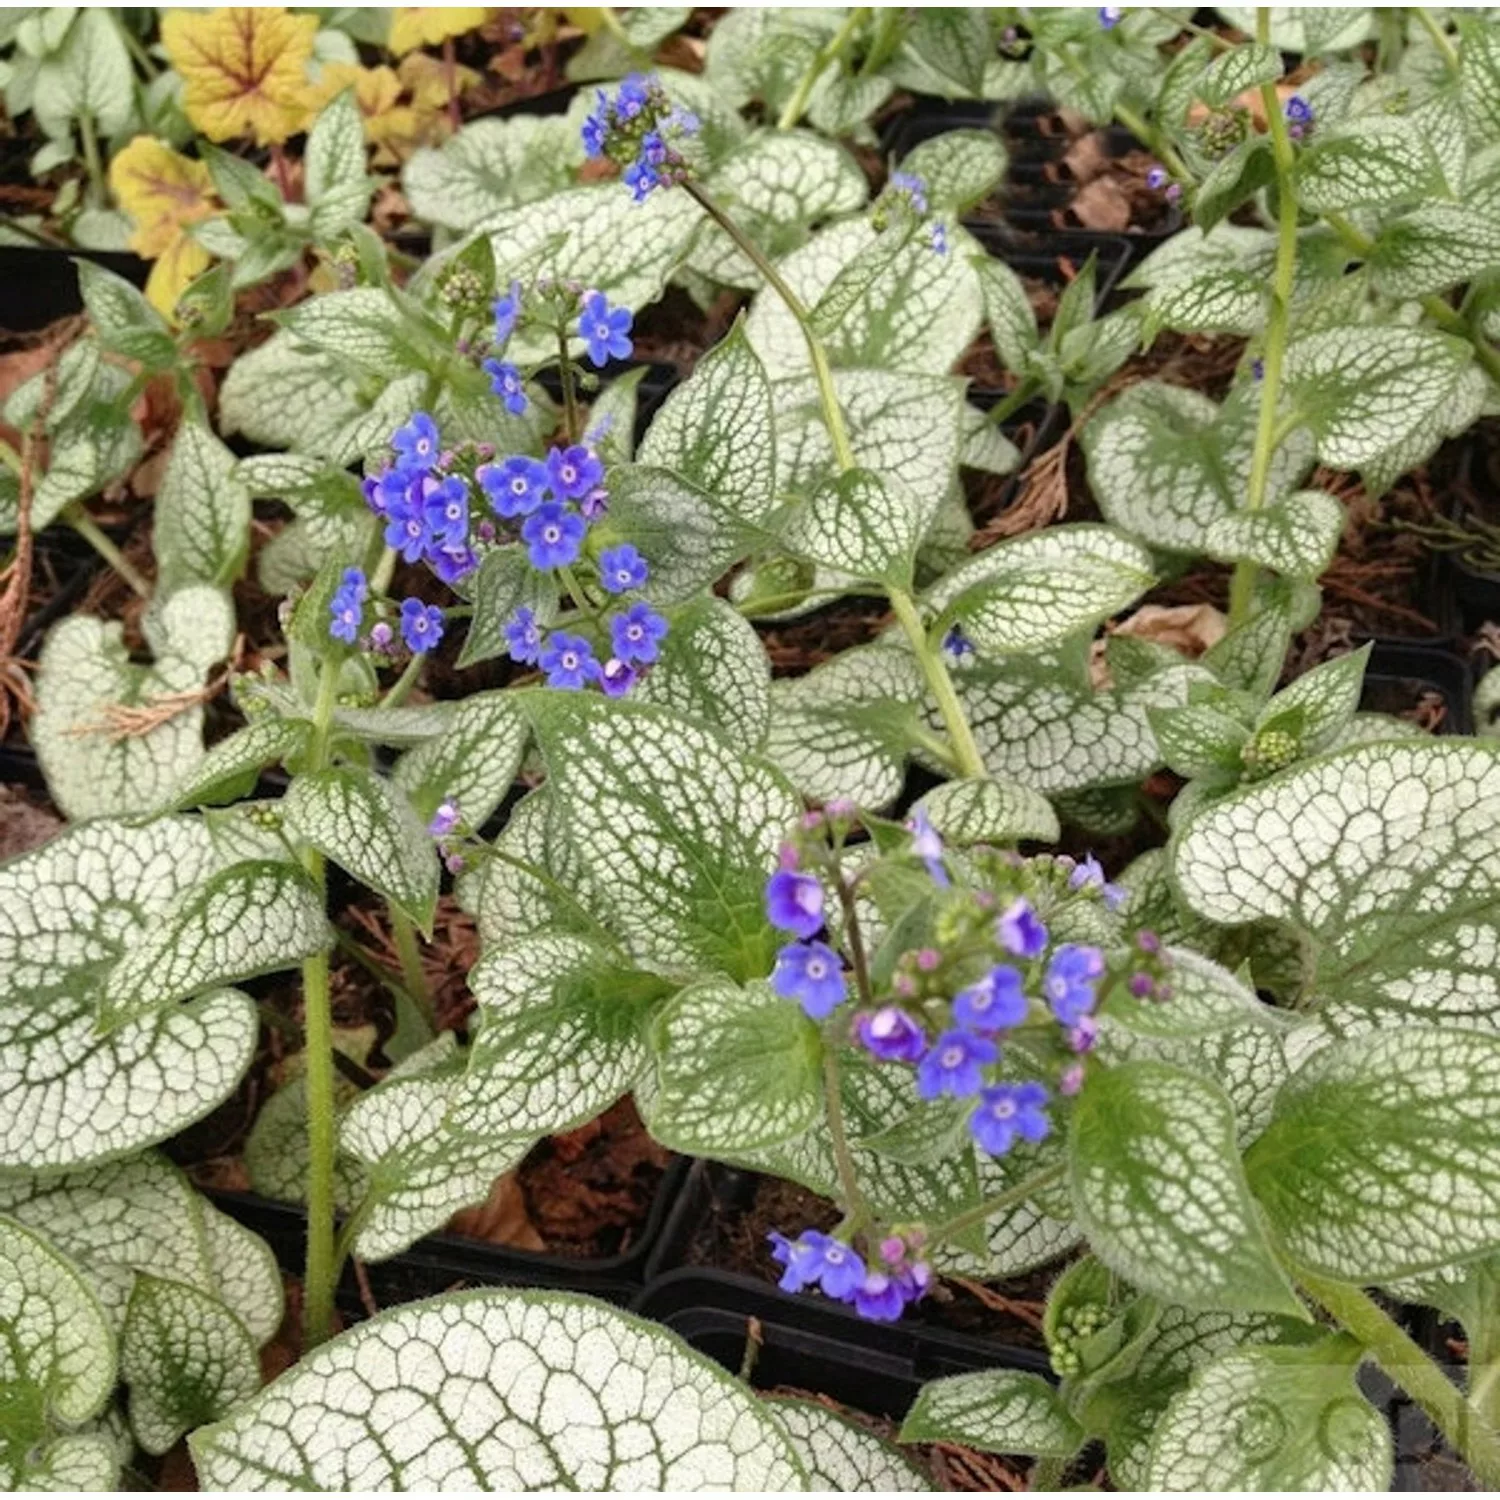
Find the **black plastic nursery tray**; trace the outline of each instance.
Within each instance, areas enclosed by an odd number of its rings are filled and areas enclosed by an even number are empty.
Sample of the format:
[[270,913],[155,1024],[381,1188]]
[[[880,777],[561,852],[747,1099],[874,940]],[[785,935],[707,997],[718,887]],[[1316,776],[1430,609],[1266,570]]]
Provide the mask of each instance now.
[[1462,658],[1447,650],[1427,645],[1378,640],[1373,647],[1365,675],[1361,708],[1367,711],[1400,713],[1412,707],[1424,693],[1440,694],[1446,712],[1435,732],[1442,735],[1468,735],[1474,732],[1472,713],[1472,681],[1469,667]]
[[[687,1172],[687,1162],[679,1158],[666,1169],[646,1219],[634,1243],[621,1255],[590,1259],[513,1249],[447,1233],[428,1235],[409,1250],[386,1261],[360,1264],[374,1302],[380,1306],[414,1300],[469,1286],[526,1286],[583,1292],[624,1306],[642,1290],[645,1268]],[[306,1216],[304,1208],[249,1193],[202,1189],[215,1205],[268,1242],[284,1272],[299,1277],[304,1267],[306,1248]],[[346,1264],[340,1286],[340,1301],[360,1302],[362,1294],[353,1266]]]
[[122,276],[138,287],[144,287],[150,272],[150,262],[127,252],[102,252],[63,248],[2,246],[0,250],[0,335],[33,333],[60,319],[83,311],[75,260],[88,260]]

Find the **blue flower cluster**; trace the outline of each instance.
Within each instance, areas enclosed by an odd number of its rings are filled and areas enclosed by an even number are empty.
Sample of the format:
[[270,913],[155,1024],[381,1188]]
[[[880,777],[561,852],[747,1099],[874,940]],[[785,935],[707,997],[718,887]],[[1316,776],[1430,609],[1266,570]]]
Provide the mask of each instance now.
[[623,180],[637,203],[642,202],[654,189],[682,182],[688,167],[678,147],[681,138],[697,133],[700,123],[692,113],[673,106],[657,79],[634,73],[623,80],[612,98],[603,89],[597,91],[597,108],[584,121],[581,134],[586,154],[593,159],[608,158],[623,167]]
[[1288,135],[1295,140],[1301,140],[1311,131],[1315,117],[1314,110],[1307,100],[1299,94],[1294,94],[1284,104],[1284,115],[1288,125]]
[[[890,174],[883,197],[900,204],[919,220],[928,217],[929,207],[926,182],[921,176],[897,169]],[[940,256],[946,256],[949,249],[948,226],[940,220],[934,219],[928,226],[928,243],[932,252]],[[881,210],[877,210],[875,222],[877,228],[883,228],[884,222]]]
[[351,645],[358,639],[365,603],[369,592],[365,574],[359,568],[349,568],[344,573],[330,604],[331,621],[329,626],[330,636]]
[[882,1240],[868,1262],[848,1243],[816,1230],[806,1229],[794,1239],[773,1231],[769,1236],[773,1259],[785,1268],[778,1284],[784,1291],[799,1292],[815,1286],[833,1300],[851,1304],[859,1315],[876,1322],[898,1320],[907,1305],[921,1299],[931,1284],[931,1267],[916,1256],[921,1240],[916,1236],[891,1235]]
[[437,425],[428,413],[418,412],[391,437],[395,459],[384,471],[363,481],[366,503],[385,522],[384,539],[407,563],[425,562],[442,581],[451,585],[476,568],[478,560],[470,540],[471,498],[469,483],[459,474],[446,472],[451,457],[441,453]]

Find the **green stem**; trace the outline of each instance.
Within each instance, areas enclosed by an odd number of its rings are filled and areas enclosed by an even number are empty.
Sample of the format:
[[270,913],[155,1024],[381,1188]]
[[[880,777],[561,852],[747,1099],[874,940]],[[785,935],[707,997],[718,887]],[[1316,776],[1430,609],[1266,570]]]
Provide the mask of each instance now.
[[419,1009],[431,1035],[436,1035],[438,1028],[436,1022],[432,999],[427,982],[416,928],[404,912],[388,900],[387,910],[391,922],[394,944],[398,953],[404,988]]
[[74,504],[63,514],[67,522],[112,568],[137,596],[143,599],[150,599],[151,586],[80,505]]
[[[1278,407],[1296,266],[1298,210],[1292,187],[1295,154],[1275,86],[1269,83],[1261,86],[1262,103],[1267,117],[1276,168],[1277,253],[1263,357],[1262,390],[1245,507],[1252,512],[1261,509],[1265,502],[1278,425]],[[1243,560],[1235,566],[1230,593],[1230,629],[1244,621],[1252,604],[1257,574],[1256,565]],[[1257,11],[1257,33],[1262,42],[1269,37],[1269,10],[1263,7]]]
[[1034,1493],[1050,1493],[1061,1489],[1063,1477],[1067,1468],[1068,1460],[1056,1457],[1041,1457],[1036,1460],[1028,1476],[1027,1489]]
[[800,81],[794,94],[782,111],[777,122],[777,129],[790,130],[797,124],[806,108],[813,89],[824,72],[840,55],[868,13],[868,7],[855,7],[837,32],[819,51]]
[[1410,7],[1411,12],[1415,14],[1433,41],[1443,58],[1447,70],[1455,77],[1460,75],[1461,67],[1459,53],[1436,20],[1422,7]]
[[559,570],[569,596],[576,609],[591,620],[597,619],[601,611],[589,601],[587,594],[572,565],[565,565]]
[[1500,1489],[1500,1437],[1422,1349],[1360,1288],[1294,1267],[1293,1276],[1308,1293],[1377,1360],[1387,1375],[1414,1400],[1468,1464],[1483,1489]]
[[[302,967],[305,1037],[305,1083],[308,1115],[307,1242],[303,1313],[303,1349],[304,1355],[331,1336],[339,1262],[335,1256],[334,1170],[336,1149],[335,1072],[328,954],[327,949],[305,960]],[[321,666],[306,768],[313,773],[327,766],[340,671],[339,659],[329,656]],[[310,846],[303,852],[304,865],[318,891],[320,904],[326,902],[325,863],[322,852]]]
[[379,706],[384,709],[401,706],[409,696],[419,679],[426,660],[426,653],[415,653],[406,664],[400,675],[384,696]]
[[841,408],[838,402],[827,354],[812,326],[810,312],[757,245],[707,193],[699,183],[690,179],[683,186],[717,224],[723,229],[781,299],[802,330],[818,388],[824,418],[840,470],[856,468],[856,461]]
[[141,42],[115,9],[111,9],[106,12],[112,19],[123,43],[148,81],[155,79],[161,71],[160,67]]
[[1035,379],[1028,376],[1020,381],[1012,391],[986,413],[986,421],[997,426],[1012,415],[1036,395],[1037,388]]
[[580,418],[572,365],[569,355],[567,334],[564,328],[558,328],[559,356],[559,376],[563,392],[565,433],[568,446],[577,443],[581,431]]
[[20,220],[8,214],[0,214],[0,226],[38,245],[49,248],[62,249],[69,248],[67,241],[43,229],[26,225]]
[[94,207],[101,207],[110,202],[102,162],[98,138],[92,113],[88,110],[82,110],[78,117],[79,131],[89,183],[89,198]]
[[397,552],[387,545],[383,550],[370,578],[371,593],[382,594],[387,591],[393,576],[397,559]]
[[1185,186],[1193,181],[1193,175],[1180,155],[1155,126],[1138,113],[1133,107],[1123,102],[1117,102],[1114,107],[1115,118],[1143,143],[1170,173],[1173,178]]
[[831,1146],[837,1168],[848,1234],[856,1232],[869,1222],[869,1213],[858,1184],[857,1175],[848,1141],[843,1109],[841,1074],[838,1053],[840,1043],[830,1038],[825,1038],[823,1046],[823,1074],[825,1102]]
[[984,1223],[992,1216],[1018,1204],[1061,1178],[1065,1169],[1060,1163],[1038,1172],[1003,1192],[960,1214],[929,1231],[929,1242],[949,1240],[973,1226]]
[[912,596],[893,585],[887,589],[891,604],[937,704],[952,745],[952,758],[963,777],[986,778],[988,771],[939,648],[934,649]]

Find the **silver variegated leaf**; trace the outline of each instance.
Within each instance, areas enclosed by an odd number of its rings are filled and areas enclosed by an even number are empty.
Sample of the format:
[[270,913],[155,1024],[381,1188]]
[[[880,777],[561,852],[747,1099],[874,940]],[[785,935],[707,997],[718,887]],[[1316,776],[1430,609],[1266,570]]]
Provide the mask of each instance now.
[[1257,511],[1240,511],[1219,517],[1208,526],[1203,539],[1204,550],[1216,559],[1233,562],[1248,561],[1290,578],[1315,579],[1331,562],[1346,521],[1345,509],[1335,498],[1321,490],[1297,490]]
[[917,547],[931,518],[929,502],[885,481],[877,472],[857,467],[824,480],[802,504],[782,532],[782,544],[796,554],[862,580],[886,581],[907,589],[910,585]]
[[161,917],[149,923],[115,965],[104,984],[99,1007],[100,1026],[109,1031],[216,986],[295,966],[304,958],[331,947],[332,937],[318,892],[302,870],[282,861],[241,862],[213,875],[178,899]]
[[[411,806],[385,779],[372,772],[343,767],[296,776],[281,804],[289,831],[321,851],[358,880],[387,896],[424,930],[430,928],[438,893],[439,873],[435,846]],[[520,731],[519,716],[510,716],[508,704],[503,711],[512,736]],[[475,791],[484,797],[504,795],[491,784]],[[487,703],[468,718],[472,721],[494,706]],[[505,758],[519,759],[519,746]]]
[[707,1359],[661,1328],[589,1299],[550,1292],[485,1290],[409,1304],[371,1319],[314,1352],[227,1420],[191,1435],[190,1448],[201,1485],[213,1489],[481,1489],[798,1490],[805,1486],[803,1470],[773,1411]]
[[1043,650],[1121,610],[1155,582],[1149,553],[1136,542],[1109,527],[1085,524],[1049,528],[999,543],[969,560],[929,588],[924,601],[947,624],[956,623],[981,654],[996,654]]
[[179,426],[154,504],[152,538],[159,569],[158,589],[166,593],[186,582],[199,581],[227,587],[242,569],[249,547],[252,496],[237,476],[237,458],[202,421],[186,420]]
[[1195,1308],[1301,1314],[1301,1306],[1267,1239],[1241,1168],[1233,1109],[1223,1092],[1202,1076],[1152,1061],[1117,1066],[1091,1077],[1075,1109],[1069,1146],[1069,1183],[1075,1214],[1093,1249],[1108,1266],[1145,1291]]
[[770,714],[771,677],[769,660],[755,628],[733,607],[716,597],[697,599],[672,612],[668,636],[660,648],[658,660],[632,691],[637,701],[656,705],[674,714],[701,721],[727,734],[737,745],[757,750],[765,740]]
[[483,118],[470,121],[440,148],[422,147],[414,152],[401,173],[402,190],[417,220],[465,233],[497,213],[548,197],[569,187],[572,149],[581,144],[567,117],[523,114],[508,118]]
[[1191,818],[1178,836],[1172,869],[1177,887],[1192,910],[1219,924],[1234,926],[1267,919],[1289,925],[1303,935],[1311,968],[1303,1000],[1339,1031],[1423,1022],[1491,1029],[1500,1024],[1500,986],[1491,955],[1500,948],[1500,892],[1493,869],[1500,832],[1500,750],[1484,742],[1421,740],[1362,745],[1294,766],[1268,781],[1235,793]]
[[169,1136],[211,1111],[235,1087],[252,1056],[258,1025],[254,1003],[244,994],[221,990],[126,1024],[106,1037],[95,1028],[97,1001],[106,973],[183,894],[214,873],[219,861],[206,827],[191,818],[167,818],[140,827],[97,821],[70,829],[40,848],[0,866],[0,1091],[8,1101],[0,1129],[0,1167],[11,1169],[63,1168],[130,1152]]
[[1357,207],[1382,207],[1414,202],[1445,192],[1442,169],[1424,132],[1413,129],[1410,121],[1379,113],[1359,115],[1334,132],[1320,133],[1299,155],[1295,177],[1296,197],[1302,206],[1315,213],[1341,212]]
[[923,1492],[934,1488],[928,1476],[893,1445],[883,1440],[874,1432],[814,1401],[778,1399],[769,1406],[787,1433],[807,1473],[811,1490],[843,1493]]
[[918,803],[945,841],[960,845],[980,843],[1012,844],[1025,839],[1053,843],[1061,836],[1057,816],[1045,797],[1021,784],[991,780],[963,779],[945,783],[922,797]]
[[456,704],[443,731],[409,751],[400,761],[392,778],[395,788],[410,800],[420,820],[429,820],[444,800],[456,801],[466,825],[475,831],[484,825],[509,791],[517,775],[530,729],[513,697],[502,690],[472,694]]
[[231,801],[252,786],[260,771],[268,765],[282,764],[296,757],[306,745],[311,727],[308,721],[275,717],[247,725],[213,746],[166,800],[164,810],[184,809]]
[[901,1441],[954,1443],[988,1452],[1069,1458],[1079,1450],[1086,1436],[1053,1385],[1039,1375],[1019,1370],[991,1369],[942,1378],[925,1385],[902,1423]]
[[768,972],[777,943],[762,910],[762,884],[774,865],[779,844],[801,808],[789,785],[769,765],[741,754],[728,741],[701,725],[644,705],[620,705],[582,695],[538,694],[529,701],[552,787],[552,811],[584,876],[583,889],[638,963],[668,972],[716,971],[743,979]]
[[1198,1370],[1187,1390],[1174,1397],[1154,1432],[1143,1487],[1160,1491],[1381,1491],[1390,1485],[1392,1457],[1390,1432],[1384,1418],[1368,1404],[1355,1381],[1359,1352],[1350,1340],[1304,1348],[1265,1347],[1232,1352]]
[[820,1035],[795,1002],[778,997],[763,981],[741,987],[714,978],[686,988],[658,1017],[651,1034],[658,1072],[648,1118],[653,1136],[677,1150],[719,1157],[776,1145],[808,1130],[821,1116],[823,1102]]
[[1277,1236],[1297,1262],[1325,1275],[1362,1284],[1425,1272],[1500,1247],[1500,1126],[1491,1102],[1500,1038],[1439,1028],[1407,1027],[1367,1035],[1320,1049],[1281,1087],[1269,1125],[1245,1160],[1249,1180]]
[[260,1367],[256,1342],[236,1315],[218,1299],[182,1282],[144,1273],[136,1277],[128,1303],[121,1339],[120,1373],[129,1386],[130,1425],[143,1450],[153,1455],[165,1453],[187,1432],[227,1414],[260,1388]]
[[919,143],[902,160],[900,169],[920,178],[925,186],[927,201],[933,210],[957,213],[968,210],[990,194],[1003,178],[1008,164],[1008,156],[999,134],[991,129],[961,129],[943,132]]

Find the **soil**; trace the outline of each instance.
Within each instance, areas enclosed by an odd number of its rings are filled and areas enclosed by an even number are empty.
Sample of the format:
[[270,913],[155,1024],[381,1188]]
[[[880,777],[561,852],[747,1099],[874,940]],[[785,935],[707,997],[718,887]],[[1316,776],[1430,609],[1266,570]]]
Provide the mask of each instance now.
[[[841,1217],[834,1205],[796,1184],[769,1177],[750,1178],[748,1201],[740,1202],[732,1191],[713,1196],[684,1253],[683,1264],[730,1272],[775,1285],[780,1273],[767,1248],[767,1235],[773,1230],[788,1233],[807,1227],[829,1232]],[[959,1277],[942,1277],[909,1317],[939,1328],[1028,1348],[1045,1348],[1039,1325],[1047,1289],[1059,1269],[1055,1266],[1022,1277],[991,1285]]]

